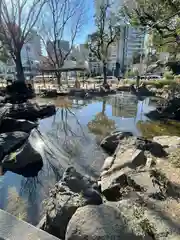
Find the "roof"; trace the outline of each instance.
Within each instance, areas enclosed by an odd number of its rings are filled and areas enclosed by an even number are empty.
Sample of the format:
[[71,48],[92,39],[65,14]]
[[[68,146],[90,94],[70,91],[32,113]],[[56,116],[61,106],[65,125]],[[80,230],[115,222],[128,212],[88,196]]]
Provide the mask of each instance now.
[[61,72],[76,71],[87,71],[88,69],[88,65],[85,61],[85,63],[79,63],[81,62],[77,63],[76,61],[67,60],[69,61],[65,61],[65,63],[63,67],[62,68],[50,69],[43,69],[40,71],[47,72]]

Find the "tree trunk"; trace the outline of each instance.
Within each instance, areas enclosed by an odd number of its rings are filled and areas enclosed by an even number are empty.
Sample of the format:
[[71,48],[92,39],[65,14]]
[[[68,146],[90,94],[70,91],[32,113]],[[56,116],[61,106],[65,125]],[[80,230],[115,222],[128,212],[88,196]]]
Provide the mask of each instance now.
[[102,114],[105,115],[106,107],[106,100],[103,100],[102,105]]
[[17,81],[20,81],[25,82],[24,70],[23,67],[21,58],[21,54],[19,51],[16,56],[15,64],[16,66],[16,73]]
[[61,84],[62,86],[61,79],[61,72],[56,72],[57,83],[60,90]]
[[106,85],[107,83],[107,64],[105,61],[103,64],[103,76],[104,78],[103,85]]

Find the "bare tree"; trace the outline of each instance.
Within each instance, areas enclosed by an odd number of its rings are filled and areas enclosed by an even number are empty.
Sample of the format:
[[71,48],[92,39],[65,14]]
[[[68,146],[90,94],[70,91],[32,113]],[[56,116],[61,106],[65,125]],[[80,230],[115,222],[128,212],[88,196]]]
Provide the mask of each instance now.
[[95,16],[95,22],[97,30],[92,34],[88,37],[88,47],[91,52],[92,52],[93,56],[99,60],[102,64],[103,66],[104,84],[108,83],[107,82],[107,64],[111,45],[116,42],[118,36],[119,36],[120,32],[120,28],[118,27],[119,17],[112,13],[111,8],[111,4],[107,3],[103,3],[98,10],[98,11]]
[[[49,0],[47,3],[47,8],[46,17],[43,17],[43,34],[42,32],[43,42],[47,51],[49,64],[52,69],[61,69],[71,52],[75,41],[82,28],[84,24],[85,8],[85,0]],[[57,79],[58,85],[61,86],[61,74],[58,70],[55,74]],[[62,42],[65,38],[70,43],[66,50],[62,47]]]
[[1,29],[0,29],[2,37],[2,42],[6,47],[16,66],[17,78],[18,81],[25,81],[25,79],[22,62],[21,55],[21,51],[23,46],[30,36],[31,32],[37,23],[43,7],[45,3],[45,0],[1,0],[0,13],[0,21]]

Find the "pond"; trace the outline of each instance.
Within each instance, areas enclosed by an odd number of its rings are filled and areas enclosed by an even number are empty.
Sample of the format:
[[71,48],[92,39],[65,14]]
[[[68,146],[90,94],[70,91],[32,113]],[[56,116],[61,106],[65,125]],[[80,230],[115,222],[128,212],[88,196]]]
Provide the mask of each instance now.
[[144,136],[151,138],[156,135],[180,135],[180,125],[174,122],[156,123],[149,121],[145,114],[155,108],[156,104],[156,100],[147,98],[143,101],[137,101],[136,97],[129,94],[120,94],[102,98],[82,100],[63,98],[59,98],[54,100],[42,99],[36,99],[41,103],[46,103],[50,101],[58,106],[56,115],[39,121],[39,126],[37,130],[41,137],[41,141],[33,143],[37,149],[42,153],[44,164],[36,177],[25,177],[11,172],[7,172],[3,175],[0,170],[0,196],[0,208],[5,210],[20,218],[36,226],[43,215],[43,200],[48,197],[49,190],[61,177],[64,170],[69,166],[74,166],[79,171],[94,178],[97,178],[104,160],[107,156],[100,147],[99,144],[102,138],[114,130],[129,131],[138,136]]

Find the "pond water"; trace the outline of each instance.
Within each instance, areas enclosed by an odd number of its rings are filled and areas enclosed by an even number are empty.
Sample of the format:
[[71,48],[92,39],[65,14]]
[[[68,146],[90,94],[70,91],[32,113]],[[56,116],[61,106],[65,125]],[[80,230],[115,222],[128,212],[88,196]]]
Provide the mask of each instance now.
[[129,95],[120,95],[111,96],[89,100],[82,100],[63,98],[59,98],[54,100],[40,99],[36,100],[41,103],[46,103],[50,101],[58,106],[56,115],[40,121],[37,133],[41,139],[34,142],[37,150],[42,153],[44,164],[36,177],[25,177],[11,172],[7,172],[3,175],[0,169],[0,196],[0,208],[4,209],[16,216],[33,224],[36,225],[43,215],[43,200],[47,198],[49,190],[60,179],[65,168],[73,165],[79,171],[94,178],[97,178],[101,167],[107,155],[103,151],[99,146],[101,139],[109,133],[116,130],[129,131],[138,136],[145,136],[151,138],[156,135],[180,135],[180,125],[174,122],[156,123],[149,121],[145,114],[155,108],[156,102],[152,99],[147,98],[143,101],[137,101],[136,97]]

